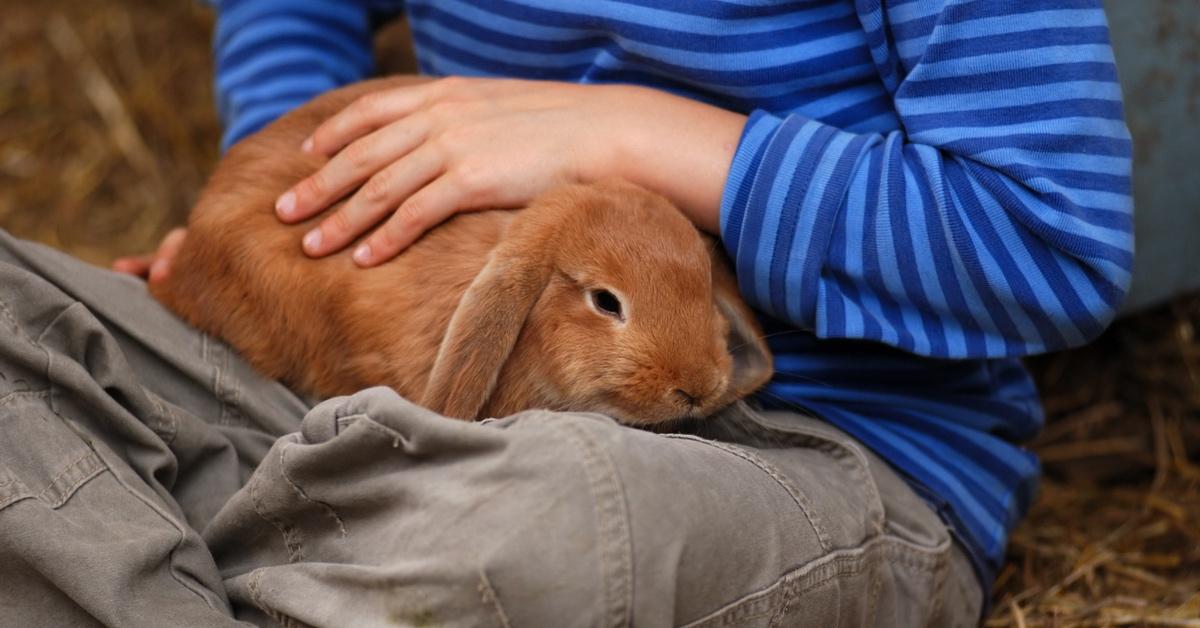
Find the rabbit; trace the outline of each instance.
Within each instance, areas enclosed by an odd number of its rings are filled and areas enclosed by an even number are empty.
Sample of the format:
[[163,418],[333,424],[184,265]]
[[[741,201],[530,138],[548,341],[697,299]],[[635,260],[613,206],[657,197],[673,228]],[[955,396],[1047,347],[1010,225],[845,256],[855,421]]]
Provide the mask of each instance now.
[[703,417],[761,387],[772,374],[772,360],[750,308],[739,297],[735,281],[718,246],[663,197],[623,181],[564,185],[546,192],[524,208],[461,213],[433,229],[390,262],[366,270],[356,267],[347,253],[309,260],[300,248],[301,235],[318,220],[285,226],[274,217],[274,198],[324,164],[324,158],[299,151],[300,143],[325,119],[367,92],[424,79],[405,77],[368,81],[323,94],[235,145],[219,163],[189,217],[189,231],[167,279],[150,286],[151,295],[190,324],[229,343],[256,369],[304,394],[324,398],[382,384],[445,416],[470,420],[507,415],[529,409],[600,412],[626,424],[645,425]]

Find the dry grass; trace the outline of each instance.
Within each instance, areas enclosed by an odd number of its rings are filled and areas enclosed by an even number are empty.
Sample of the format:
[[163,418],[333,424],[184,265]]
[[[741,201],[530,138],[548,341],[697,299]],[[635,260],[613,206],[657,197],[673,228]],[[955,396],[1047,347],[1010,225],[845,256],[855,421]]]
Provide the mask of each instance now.
[[[1200,626],[1200,367],[1200,297],[1193,297],[1119,323],[1091,347],[1034,360],[1033,366],[1045,396],[1051,422],[1035,446],[1045,460],[1046,480],[1031,515],[1013,536],[1009,561],[995,588],[995,605],[987,626]],[[22,237],[44,241],[93,262],[106,263],[116,255],[150,249],[167,229],[182,221],[216,155],[217,122],[213,110],[209,45],[211,20],[206,10],[183,0],[109,0],[100,11],[93,3],[44,0],[8,1],[0,21],[0,187],[0,226]]]
[[995,590],[996,607],[987,626],[1200,626],[1200,464],[1200,380],[1200,298],[1192,297],[1115,324],[1099,341],[1082,349],[1039,358],[1033,362],[1049,415],[1049,425],[1034,445],[1043,460],[1047,475],[1028,519],[1016,531],[1011,540],[1008,565],[1001,574]]
[[41,240],[93,262],[104,263],[118,253],[145,249],[172,225],[182,221],[218,152],[213,138],[219,133],[210,86],[209,11],[186,1],[127,0],[105,3],[100,11],[90,2],[24,0],[5,3],[0,24],[0,51],[4,62],[0,77],[0,209],[0,225],[16,235]]

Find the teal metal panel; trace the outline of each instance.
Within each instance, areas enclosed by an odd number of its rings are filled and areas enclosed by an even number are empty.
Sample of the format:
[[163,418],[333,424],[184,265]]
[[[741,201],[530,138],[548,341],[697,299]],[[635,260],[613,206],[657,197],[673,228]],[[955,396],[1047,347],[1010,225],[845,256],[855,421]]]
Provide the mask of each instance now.
[[1133,288],[1124,309],[1130,311],[1153,305],[1184,290],[1200,290],[1200,0],[1107,0],[1105,4],[1110,24],[1117,63],[1125,97],[1127,121],[1134,139],[1135,163],[1134,187],[1137,247]]

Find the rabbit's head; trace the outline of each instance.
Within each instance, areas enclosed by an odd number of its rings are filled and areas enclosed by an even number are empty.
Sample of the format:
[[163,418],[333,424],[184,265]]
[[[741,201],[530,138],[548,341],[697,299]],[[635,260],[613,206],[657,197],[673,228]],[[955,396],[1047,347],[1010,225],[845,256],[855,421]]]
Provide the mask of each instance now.
[[699,233],[692,223],[664,198],[628,183],[609,183],[565,186],[547,193],[522,212],[460,303],[438,355],[426,394],[426,404],[451,416],[473,418],[486,407],[501,411],[512,410],[490,398],[505,396],[505,390],[495,390],[502,367],[531,387],[554,409],[600,411],[628,423],[651,423],[705,415],[759,388],[771,375],[771,358],[749,308],[742,302],[716,242]]

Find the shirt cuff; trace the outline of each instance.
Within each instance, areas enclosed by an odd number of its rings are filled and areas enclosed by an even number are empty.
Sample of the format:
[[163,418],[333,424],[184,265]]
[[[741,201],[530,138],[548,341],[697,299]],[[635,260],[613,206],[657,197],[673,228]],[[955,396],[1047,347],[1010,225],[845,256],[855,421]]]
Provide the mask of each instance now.
[[721,209],[721,237],[736,268],[739,285],[744,296],[756,306],[805,329],[817,330],[818,282],[852,176],[879,136],[849,133],[797,113],[782,117],[756,110],[746,122],[725,186]]

